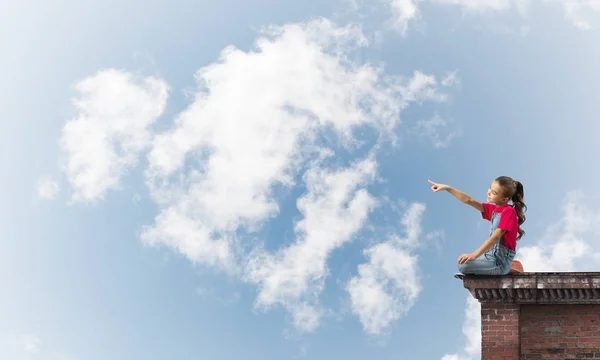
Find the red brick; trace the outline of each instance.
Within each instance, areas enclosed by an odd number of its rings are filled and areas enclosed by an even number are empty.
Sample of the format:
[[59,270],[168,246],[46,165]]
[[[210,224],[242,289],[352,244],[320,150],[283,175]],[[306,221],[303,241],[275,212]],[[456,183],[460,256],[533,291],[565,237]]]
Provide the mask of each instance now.
[[[600,305],[521,305],[520,324],[527,323],[527,331],[520,332],[521,348],[521,353],[527,355],[526,359],[534,359],[533,355],[539,355],[538,359],[596,359],[596,353],[600,353],[600,324],[593,325],[600,315],[590,316],[589,314],[600,314]],[[543,336],[530,329],[544,329]],[[554,320],[549,325],[549,319]]]
[[482,360],[519,360],[600,359],[600,273],[525,273],[513,276],[491,277],[465,277],[463,284],[481,304]]

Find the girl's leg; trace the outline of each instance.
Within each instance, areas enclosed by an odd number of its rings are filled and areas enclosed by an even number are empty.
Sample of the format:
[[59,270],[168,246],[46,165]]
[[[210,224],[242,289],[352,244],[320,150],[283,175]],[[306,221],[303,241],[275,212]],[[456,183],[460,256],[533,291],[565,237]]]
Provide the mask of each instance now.
[[478,258],[469,262],[458,265],[458,268],[461,273],[467,275],[504,275],[505,271],[504,266],[498,262],[493,255],[491,256],[488,254],[484,254]]

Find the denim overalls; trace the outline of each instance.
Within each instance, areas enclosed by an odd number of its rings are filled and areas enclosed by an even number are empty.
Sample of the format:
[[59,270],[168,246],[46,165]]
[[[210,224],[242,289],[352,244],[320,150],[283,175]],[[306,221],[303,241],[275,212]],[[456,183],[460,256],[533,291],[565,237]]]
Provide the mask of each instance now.
[[[495,245],[483,255],[476,259],[463,264],[458,264],[459,271],[464,274],[485,275],[505,275],[509,273],[516,252],[506,247],[502,243],[502,236]],[[492,215],[490,231],[490,235],[495,231],[500,221],[501,213],[493,212]]]

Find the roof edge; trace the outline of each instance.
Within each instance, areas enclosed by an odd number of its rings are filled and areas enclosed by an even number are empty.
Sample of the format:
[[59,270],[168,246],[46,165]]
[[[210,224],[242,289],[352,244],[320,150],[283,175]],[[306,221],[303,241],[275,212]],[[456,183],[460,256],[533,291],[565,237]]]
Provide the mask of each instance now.
[[556,272],[534,273],[528,272],[500,276],[466,275],[462,277],[464,287],[469,290],[472,296],[481,302],[496,303],[548,304],[600,304],[600,272]]

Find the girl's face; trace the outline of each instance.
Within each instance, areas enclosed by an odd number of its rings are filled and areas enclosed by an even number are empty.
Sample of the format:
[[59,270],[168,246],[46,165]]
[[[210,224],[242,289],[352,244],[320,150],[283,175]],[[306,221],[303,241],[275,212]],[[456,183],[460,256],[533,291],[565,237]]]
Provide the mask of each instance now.
[[497,204],[495,205],[503,204],[507,203],[509,199],[503,195],[503,190],[497,182],[493,182],[488,190],[487,195],[487,202]]

